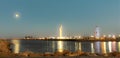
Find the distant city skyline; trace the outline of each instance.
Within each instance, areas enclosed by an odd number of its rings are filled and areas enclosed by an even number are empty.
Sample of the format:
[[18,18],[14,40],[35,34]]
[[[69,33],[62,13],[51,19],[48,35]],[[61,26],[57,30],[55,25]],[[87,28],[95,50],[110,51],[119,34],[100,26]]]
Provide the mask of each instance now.
[[63,35],[77,35],[90,34],[94,34],[94,29],[95,31],[96,26],[99,26],[102,34],[120,34],[120,0],[0,0],[0,37],[22,37],[26,35],[41,36],[58,36],[58,29],[61,24],[62,24],[63,28]]

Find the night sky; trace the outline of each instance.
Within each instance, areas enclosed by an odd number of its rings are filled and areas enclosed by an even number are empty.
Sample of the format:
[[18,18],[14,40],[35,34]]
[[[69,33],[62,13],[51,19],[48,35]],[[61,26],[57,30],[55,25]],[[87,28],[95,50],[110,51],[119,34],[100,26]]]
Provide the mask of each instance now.
[[26,35],[41,36],[57,36],[58,34],[58,28],[62,23],[64,34],[64,36],[71,35],[71,36],[75,35],[86,34],[93,34],[96,26],[99,26],[102,34],[120,34],[120,0],[0,0],[0,37],[22,37]]

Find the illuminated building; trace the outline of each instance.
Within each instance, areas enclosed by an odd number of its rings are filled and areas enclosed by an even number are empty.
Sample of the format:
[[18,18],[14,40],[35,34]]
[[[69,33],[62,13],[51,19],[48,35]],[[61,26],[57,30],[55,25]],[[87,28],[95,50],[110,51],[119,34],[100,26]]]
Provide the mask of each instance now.
[[95,32],[95,38],[98,39],[100,38],[100,32],[99,27],[96,27]]

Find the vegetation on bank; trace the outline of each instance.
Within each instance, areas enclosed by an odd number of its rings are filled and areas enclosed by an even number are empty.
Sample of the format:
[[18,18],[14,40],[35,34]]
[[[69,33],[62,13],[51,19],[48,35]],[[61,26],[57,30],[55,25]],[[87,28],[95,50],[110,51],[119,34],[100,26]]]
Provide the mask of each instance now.
[[10,47],[10,43],[6,40],[0,39],[0,56],[8,56],[9,55],[10,57],[11,52]]

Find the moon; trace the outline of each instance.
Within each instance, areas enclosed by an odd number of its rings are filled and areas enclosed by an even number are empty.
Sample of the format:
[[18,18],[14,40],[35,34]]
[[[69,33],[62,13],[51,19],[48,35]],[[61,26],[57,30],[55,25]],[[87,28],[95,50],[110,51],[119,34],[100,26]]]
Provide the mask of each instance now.
[[15,12],[14,14],[14,18],[19,19],[20,17],[20,13],[19,12]]
[[19,18],[19,14],[15,14],[16,18]]

